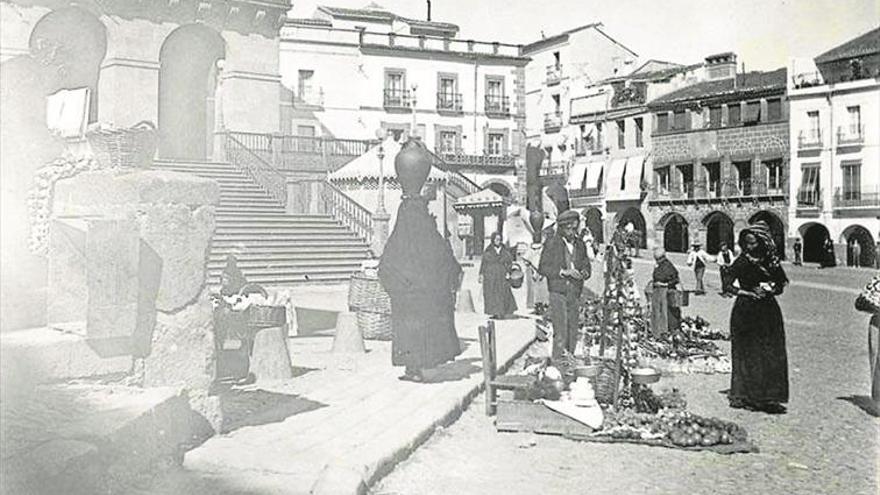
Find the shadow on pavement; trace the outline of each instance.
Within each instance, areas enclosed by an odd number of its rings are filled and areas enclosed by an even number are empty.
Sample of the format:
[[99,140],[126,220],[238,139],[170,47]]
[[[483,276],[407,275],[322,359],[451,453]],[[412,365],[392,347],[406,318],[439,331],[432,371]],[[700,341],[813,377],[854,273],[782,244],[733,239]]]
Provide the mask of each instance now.
[[314,401],[295,395],[283,394],[259,389],[253,390],[229,389],[220,393],[220,402],[223,418],[221,433],[228,433],[246,426],[254,426],[284,421],[288,417],[307,412],[326,406],[326,404]]
[[463,380],[475,373],[481,372],[481,368],[472,364],[475,362],[481,362],[481,358],[467,358],[442,365],[432,370],[424,372],[424,379],[423,383],[438,383]]
[[851,403],[858,407],[871,416],[876,417],[880,417],[880,411],[870,397],[861,395],[851,395],[847,397],[837,397],[838,400],[843,400]]

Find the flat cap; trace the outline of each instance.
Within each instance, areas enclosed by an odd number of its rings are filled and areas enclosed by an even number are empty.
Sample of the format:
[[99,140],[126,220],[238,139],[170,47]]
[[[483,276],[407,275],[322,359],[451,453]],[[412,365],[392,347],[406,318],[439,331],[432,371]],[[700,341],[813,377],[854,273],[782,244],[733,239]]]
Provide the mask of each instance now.
[[580,219],[580,216],[578,212],[573,210],[566,210],[560,214],[557,218],[557,224],[562,224],[579,223]]

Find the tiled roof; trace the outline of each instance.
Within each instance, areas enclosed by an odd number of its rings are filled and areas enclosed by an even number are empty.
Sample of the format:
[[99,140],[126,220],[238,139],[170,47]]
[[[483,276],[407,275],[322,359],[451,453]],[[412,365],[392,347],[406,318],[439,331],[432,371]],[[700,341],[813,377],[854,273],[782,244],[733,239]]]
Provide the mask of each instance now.
[[833,61],[852,58],[876,53],[880,52],[880,26],[866,33],[840,45],[822,54],[815,58],[815,63],[825,63]]
[[595,28],[602,26],[602,23],[592,23],[573,28],[558,34],[544,38],[535,42],[528,44],[523,47],[523,53],[528,52],[545,45],[551,45],[561,41],[565,41],[570,34],[586,29]]
[[377,5],[372,4],[368,7],[359,9],[325,6],[319,6],[318,9],[334,17],[354,17],[366,19],[373,19],[383,22],[391,22],[397,20],[404,22],[411,25],[426,28],[430,28],[442,31],[459,31],[459,26],[450,23],[406,18],[392,13]]
[[301,25],[326,26],[332,26],[332,24],[329,20],[316,18],[288,18],[285,22],[286,24]]
[[652,106],[662,104],[721,96],[746,95],[746,94],[776,89],[785,89],[787,71],[784,67],[770,72],[759,72],[755,71],[736,75],[736,86],[733,78],[702,82],[688,86],[660,97],[648,103]]
[[398,16],[398,19],[413,26],[429,28],[445,31],[459,31],[459,26],[451,23],[432,21],[425,21],[423,20],[406,18]]

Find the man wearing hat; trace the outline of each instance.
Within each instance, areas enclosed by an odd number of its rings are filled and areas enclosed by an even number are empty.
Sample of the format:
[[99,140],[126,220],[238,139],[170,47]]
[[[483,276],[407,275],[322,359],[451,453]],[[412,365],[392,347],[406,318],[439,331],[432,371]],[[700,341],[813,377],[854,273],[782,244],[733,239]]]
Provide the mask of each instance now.
[[714,261],[714,258],[703,249],[700,242],[694,242],[687,258],[687,265],[693,267],[696,281],[695,293],[699,295],[705,294],[703,279],[706,267],[709,263]]
[[580,216],[576,211],[567,210],[558,215],[556,233],[547,241],[540,258],[538,272],[546,278],[548,287],[550,316],[554,331],[552,357],[557,360],[563,356],[563,351],[574,352],[576,343],[578,326],[579,302],[584,282],[591,276],[591,267],[587,254],[585,245],[578,235]]

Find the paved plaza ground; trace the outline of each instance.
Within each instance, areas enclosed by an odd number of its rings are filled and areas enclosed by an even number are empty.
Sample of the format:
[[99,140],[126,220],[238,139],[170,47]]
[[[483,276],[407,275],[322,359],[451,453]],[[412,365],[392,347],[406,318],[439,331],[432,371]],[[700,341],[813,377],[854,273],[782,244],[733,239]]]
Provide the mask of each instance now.
[[[681,494],[878,494],[878,441],[880,437],[880,421],[861,407],[869,390],[867,346],[867,317],[853,310],[854,296],[874,272],[844,268],[826,269],[786,266],[792,285],[779,300],[785,317],[791,389],[788,415],[776,416],[730,409],[722,392],[729,387],[729,375],[691,375],[664,379],[654,388],[677,387],[686,393],[691,412],[736,421],[745,427],[762,452],[755,454],[726,456],[622,444],[581,443],[551,436],[495,432],[492,418],[486,417],[479,398],[455,425],[437,434],[372,490],[375,495],[470,494]],[[716,270],[708,272],[709,295],[694,299],[685,314],[700,315],[726,330],[732,300],[715,295],[720,285]],[[638,285],[643,286],[650,276],[651,264],[646,258],[635,263]],[[680,265],[684,285],[693,287],[693,273]],[[683,266],[683,257],[670,255],[675,263]],[[600,287],[597,277],[590,285]]]

